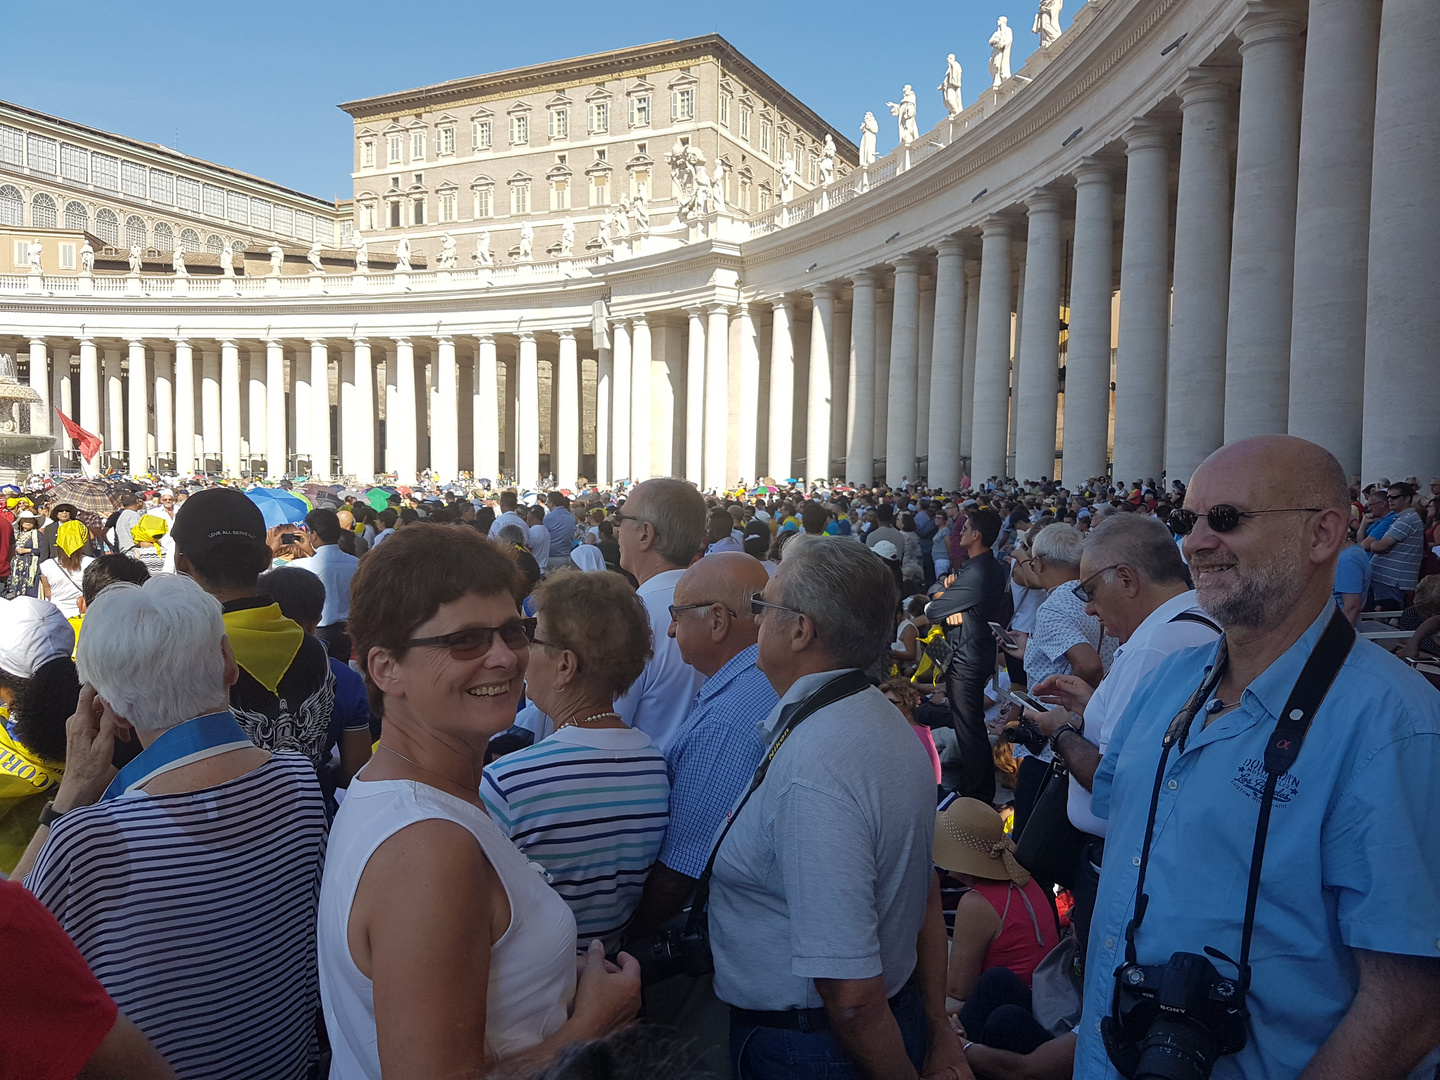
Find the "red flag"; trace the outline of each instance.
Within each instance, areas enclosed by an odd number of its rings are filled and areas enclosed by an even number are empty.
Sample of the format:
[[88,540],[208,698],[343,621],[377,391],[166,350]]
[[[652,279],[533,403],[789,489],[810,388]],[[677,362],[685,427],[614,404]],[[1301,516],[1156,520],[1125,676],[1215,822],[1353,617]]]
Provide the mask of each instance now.
[[81,456],[86,462],[91,462],[100,450],[102,443],[101,437],[82,428],[57,408],[56,412],[68,436],[77,441]]

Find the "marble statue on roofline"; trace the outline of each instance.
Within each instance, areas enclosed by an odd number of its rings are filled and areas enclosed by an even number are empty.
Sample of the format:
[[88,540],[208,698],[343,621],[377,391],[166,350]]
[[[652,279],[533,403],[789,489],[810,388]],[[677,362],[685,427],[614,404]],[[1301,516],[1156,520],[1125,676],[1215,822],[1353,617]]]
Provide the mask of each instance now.
[[272,241],[268,248],[271,276],[277,277],[281,275],[284,257],[284,252],[280,245],[276,242]]
[[634,221],[634,230],[641,234],[647,234],[650,226],[648,211],[645,204],[646,203],[643,186],[639,186],[630,208],[631,214]]
[[711,208],[718,212],[724,210],[726,206],[725,183],[727,164],[723,158],[717,156],[714,166],[714,172],[710,179],[711,191]]
[[172,266],[174,274],[178,277],[183,277],[187,276],[187,270],[183,245],[178,242],[172,253]]
[[897,117],[900,145],[909,145],[918,139],[918,127],[916,121],[916,98],[911,84],[906,84],[903,90],[901,102],[886,102],[892,114]]
[[712,187],[710,178],[703,164],[695,168],[694,213],[698,215],[709,214],[711,207]]
[[315,271],[319,271],[323,272],[322,259],[321,260],[322,246],[320,240],[316,239],[306,255],[307,260]]
[[355,268],[357,272],[368,272],[368,251],[367,240],[363,235],[357,232],[353,234]]
[[452,233],[447,232],[443,235],[441,250],[438,257],[438,265],[440,269],[452,270],[457,266],[457,243]]
[[832,135],[827,132],[825,136],[819,166],[820,183],[827,186],[834,181],[836,148]]
[[396,273],[407,273],[411,271],[411,245],[408,237],[402,236],[397,244],[396,253]]
[[1040,0],[1039,6],[1031,32],[1041,35],[1040,47],[1044,49],[1052,45],[1061,35],[1059,17],[1063,7],[1063,0]]
[[479,266],[487,267],[493,265],[493,257],[491,251],[491,237],[488,229],[482,229],[477,238],[477,246],[472,258]]
[[41,259],[43,248],[42,241],[38,237],[31,240],[28,250],[29,274],[39,274],[43,273]]
[[949,117],[953,117],[962,111],[961,85],[962,75],[962,69],[953,52],[947,55],[947,70],[942,82],[938,87],[941,92],[945,108]]
[[612,247],[611,231],[613,226],[614,216],[612,212],[607,210],[600,220],[598,238],[603,250]]
[[89,274],[93,271],[95,251],[87,238],[83,243],[80,253],[81,273]]
[[222,277],[229,278],[234,278],[234,273],[233,259],[234,257],[234,247],[231,241],[227,240],[223,242],[220,259]]
[[562,258],[572,257],[575,239],[575,224],[568,214],[563,221],[560,254]]
[[859,146],[859,163],[862,167],[874,164],[876,157],[876,137],[878,133],[878,123],[873,112],[866,112],[862,125]]
[[988,43],[991,50],[989,70],[993,77],[992,88],[999,88],[1002,82],[1011,77],[1010,59],[1013,42],[1013,32],[1009,27],[1007,17],[1001,16],[997,21],[997,29],[992,35]]
[[781,204],[789,204],[794,198],[794,187],[797,171],[795,160],[793,155],[787,153],[782,163],[780,180],[781,184]]
[[531,261],[533,256],[533,248],[534,232],[533,227],[529,221],[525,221],[522,225],[519,236],[519,260],[524,261]]
[[138,244],[132,244],[130,248],[128,258],[130,273],[135,274],[140,274],[143,264],[142,247]]

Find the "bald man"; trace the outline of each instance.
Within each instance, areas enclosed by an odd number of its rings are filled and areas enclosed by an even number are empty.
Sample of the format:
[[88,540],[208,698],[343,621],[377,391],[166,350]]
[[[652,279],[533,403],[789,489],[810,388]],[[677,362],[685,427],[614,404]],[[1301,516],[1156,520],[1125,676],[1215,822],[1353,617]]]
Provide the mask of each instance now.
[[[1214,1077],[1267,1076],[1402,1078],[1440,1041],[1440,956],[1440,804],[1431,789],[1440,769],[1440,698],[1420,674],[1369,641],[1357,640],[1332,597],[1333,575],[1348,523],[1348,491],[1340,464],[1320,446],[1289,436],[1260,436],[1222,447],[1196,469],[1182,512],[1195,520],[1183,547],[1203,609],[1226,631],[1221,644],[1178,651],[1137,684],[1094,778],[1092,810],[1109,824],[1090,941],[1075,1076],[1116,1077],[1099,1029],[1111,1017],[1118,967],[1132,960],[1158,973],[1175,953],[1241,955],[1247,889],[1262,803],[1271,803],[1249,960],[1248,1039],[1240,1052],[1219,1058]],[[1316,647],[1334,658],[1311,684],[1325,696],[1277,736],[1277,722],[1292,713],[1291,694]],[[1146,905],[1134,933],[1133,958],[1125,945],[1143,865]],[[1235,965],[1217,959],[1219,976],[1236,978]],[[1155,828],[1146,853],[1146,820]]]
[[668,634],[678,646],[681,658],[706,678],[666,753],[671,782],[670,821],[658,863],[653,867],[631,929],[637,934],[648,933],[685,906],[707,861],[717,828],[750,780],[764,750],[757,727],[779,700],[765,675],[757,667],[757,624],[750,611],[750,598],[763,591],[769,578],[765,566],[748,554],[719,551],[695,562],[680,578],[675,587]]

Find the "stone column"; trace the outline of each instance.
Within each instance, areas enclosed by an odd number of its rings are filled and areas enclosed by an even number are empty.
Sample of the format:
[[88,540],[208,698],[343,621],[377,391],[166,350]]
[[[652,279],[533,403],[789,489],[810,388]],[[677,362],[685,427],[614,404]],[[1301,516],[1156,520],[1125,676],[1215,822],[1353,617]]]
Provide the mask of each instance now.
[[596,469],[598,486],[607,487],[612,481],[612,457],[610,448],[612,428],[611,408],[613,377],[614,378],[612,348],[596,346],[597,374],[596,403],[596,444],[597,458]]
[[1252,0],[1239,26],[1242,75],[1236,160],[1226,357],[1224,438],[1226,442],[1256,434],[1285,432],[1288,424],[1290,342],[1292,315],[1300,121],[1299,35],[1304,25],[1289,4]]
[[349,342],[339,348],[336,411],[339,447],[339,462],[337,476],[355,476],[356,453],[355,442],[362,421],[356,409],[355,396],[355,352],[353,342]]
[[[285,364],[283,341],[268,338],[266,342],[266,370],[265,374],[266,396],[264,418],[266,430],[266,461],[268,478],[277,479],[288,474],[290,449],[287,437],[287,412],[285,396]],[[257,422],[252,409],[252,426]]]
[[[64,346],[57,346],[53,351],[51,366],[51,383],[52,387],[50,401],[53,409],[57,409],[73,420],[77,418],[72,393],[71,370],[71,350]],[[57,419],[52,419],[51,430],[57,433],[62,449],[65,444],[65,439]]]
[[247,347],[248,387],[248,439],[250,458],[265,457],[268,473],[270,461],[268,433],[266,358],[260,347]]
[[221,454],[223,471],[229,476],[239,476],[241,463],[239,350],[235,342],[231,340],[221,340],[221,351],[220,394]]
[[703,457],[704,465],[703,487],[722,491],[726,483],[729,361],[729,310],[726,304],[712,304],[707,308],[706,359],[706,413]]
[[430,432],[432,452],[432,467],[443,484],[453,481],[459,473],[459,439],[458,368],[454,339],[446,335],[437,339],[435,354],[435,412],[431,419]]
[[1440,295],[1440,218],[1435,205],[1435,180],[1440,174],[1440,141],[1435,138],[1435,107],[1440,98],[1440,6],[1428,0],[1384,0],[1380,35],[1371,195],[1362,462],[1365,477],[1415,475],[1423,479],[1440,473],[1440,436],[1434,420],[1440,412],[1440,386],[1435,377],[1434,320],[1436,295]]
[[1288,417],[1290,433],[1321,444],[1337,456],[1348,476],[1360,471],[1363,415],[1353,404],[1363,398],[1369,220],[1381,0],[1309,0],[1299,155]]
[[[176,447],[176,472],[183,476],[194,472],[196,467],[195,440],[196,431],[195,418],[195,387],[193,347],[187,339],[175,338],[174,373]],[[82,371],[81,376],[83,401],[84,371],[84,343],[82,342]]]
[[877,454],[885,451],[888,444],[888,396],[891,377],[893,315],[894,311],[893,294],[888,290],[886,277],[877,280],[875,335],[875,383],[876,391],[874,403],[874,447]]
[[[201,349],[202,361],[201,410],[201,433],[204,458],[221,458],[221,400],[220,381],[221,373],[220,350],[211,343]],[[208,461],[204,463],[208,469]]]
[[743,302],[737,306],[740,353],[739,359],[740,375],[738,474],[751,484],[758,483],[758,434],[760,363],[756,328],[749,303]]
[[398,483],[412,485],[417,481],[418,439],[416,428],[416,398],[414,350],[412,342],[406,338],[397,338],[391,356],[395,369],[395,391],[394,408],[387,410],[387,433],[391,451],[389,458],[391,470],[396,472]]
[[938,241],[934,302],[931,375],[923,404],[928,404],[928,429],[929,435],[927,485],[950,491],[958,489],[961,477],[960,426],[963,366],[962,361],[965,313],[964,246],[961,240],[952,236]]
[[979,485],[992,475],[1005,475],[1008,435],[1012,298],[1011,225],[1007,220],[993,217],[984,222],[976,340],[972,433],[972,481]]
[[858,272],[853,279],[851,342],[852,406],[849,412],[850,424],[846,448],[846,481],[853,486],[870,486],[874,481],[875,410],[872,404],[876,396],[876,306],[877,274],[869,269]]
[[174,451],[174,417],[173,374],[168,353],[159,347],[154,351],[155,423],[156,449],[157,458],[172,455]]
[[643,314],[632,319],[631,368],[630,473],[637,480],[647,479],[652,475],[651,446],[652,431],[651,414],[652,335],[650,327]]
[[1108,438],[1112,285],[1113,281],[1113,171],[1109,165],[1087,158],[1076,171],[1076,211],[1072,263],[1062,473],[1066,485],[1075,491],[1089,477],[1105,475],[1108,456]]
[[299,472],[298,459],[303,457],[310,461],[313,470],[316,457],[311,432],[312,407],[311,402],[311,376],[308,356],[297,348],[290,353],[290,365],[291,399],[288,405],[288,418],[293,431],[293,451],[297,459],[295,471]]
[[517,469],[516,476],[517,486],[535,485],[539,478],[539,424],[538,348],[534,334],[523,332],[519,336],[519,347],[517,369],[517,438],[516,447]]
[[330,417],[328,363],[328,342],[324,339],[310,340],[310,402],[311,476],[320,479],[328,479],[332,472],[331,458],[332,441]]
[[[149,374],[144,341],[130,340],[128,344],[128,421],[127,425],[128,471],[132,474],[149,472]],[[237,369],[236,422],[238,426],[238,373]],[[239,462],[237,426],[237,448],[235,460]],[[230,475],[239,475],[237,469]]]
[[616,318],[611,327],[614,377],[611,397],[612,405],[612,472],[615,479],[634,479],[630,453],[632,434],[632,346],[627,319]]
[[811,479],[828,478],[832,475],[831,435],[831,347],[833,342],[835,293],[829,284],[821,284],[811,291],[813,306],[812,310],[809,357],[806,438],[806,477]]
[[1161,475],[1163,463],[1164,413],[1169,323],[1169,208],[1168,165],[1170,133],[1158,123],[1139,119],[1126,134],[1128,160],[1122,248],[1120,325],[1116,366],[1114,477],[1118,483]]
[[793,302],[782,295],[773,302],[770,365],[767,475],[781,482],[794,475],[793,448],[794,430],[794,381]]
[[[921,273],[919,280],[919,294],[920,298],[918,336],[918,395],[916,413],[916,454],[918,459],[928,459],[930,454],[930,391],[933,381],[933,355],[937,286],[935,277],[927,273]],[[928,463],[920,472],[928,477]]]
[[850,378],[852,319],[851,304],[845,299],[843,286],[837,285],[833,323],[834,331],[831,344],[831,420],[829,441],[831,449],[832,473],[835,479],[843,478],[848,451],[848,434],[851,426],[850,407]]
[[962,356],[962,387],[960,403],[960,450],[962,462],[962,481],[969,468],[973,439],[975,378],[979,320],[981,265],[979,259],[967,258],[965,262],[965,315],[964,348]]
[[912,481],[916,475],[916,439],[915,420],[918,395],[919,315],[919,259],[913,255],[906,255],[895,261],[893,311],[889,384],[879,389],[887,402],[887,425],[885,482],[892,487],[898,487],[907,478]]
[[580,381],[578,347],[573,330],[560,330],[559,335],[559,347],[556,372],[559,424],[554,436],[557,464],[555,470],[558,486],[574,490],[577,485],[580,467],[580,429],[578,420],[580,411]]
[[1033,193],[1027,201],[1029,225],[1026,258],[1024,320],[1018,365],[1023,372],[1022,395],[1018,403],[1018,421],[1016,477],[1022,479],[1054,478],[1058,407],[1058,331],[1061,281],[1060,202],[1054,194],[1043,189]]
[[1015,244],[1011,259],[1017,264],[1014,289],[1014,308],[1012,322],[1011,353],[1011,384],[1010,388],[1006,471],[1010,475],[1015,475],[1015,456],[1019,432],[1018,409],[1023,389],[1024,372],[1018,363],[1023,344],[1023,340],[1027,244]]
[[81,337],[79,344],[79,422],[81,427],[98,435],[102,430],[99,356],[94,339]]
[[474,458],[474,477],[495,481],[500,473],[500,455],[499,434],[500,428],[497,371],[497,351],[493,334],[480,334],[476,353],[472,411]]
[[703,455],[705,412],[705,364],[706,350],[704,308],[699,306],[685,308],[688,322],[685,379],[684,474],[686,479],[699,486],[703,476]]
[[118,347],[107,347],[104,352],[104,375],[106,406],[105,450],[121,456],[126,454],[124,399],[124,388],[122,380],[121,353]]
[[[29,340],[29,371],[28,384],[41,398],[41,402],[30,406],[30,428],[31,432],[54,431],[58,425],[52,415],[50,380],[45,341],[42,337]],[[48,474],[50,470],[50,452],[31,455],[31,472]]]

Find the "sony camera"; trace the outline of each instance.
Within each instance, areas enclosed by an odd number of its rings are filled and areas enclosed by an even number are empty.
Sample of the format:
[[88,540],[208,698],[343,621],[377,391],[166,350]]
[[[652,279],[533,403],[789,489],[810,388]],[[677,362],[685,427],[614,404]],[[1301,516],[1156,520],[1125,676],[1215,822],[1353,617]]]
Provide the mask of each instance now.
[[700,976],[714,972],[714,964],[708,936],[708,918],[698,919],[694,927],[690,926],[690,911],[685,911],[666,922],[657,934],[636,940],[625,940],[621,949],[631,954],[639,962],[643,985],[649,985],[682,974]]
[[1004,741],[1021,745],[1033,755],[1040,755],[1045,750],[1048,740],[1037,724],[1023,715],[1019,720],[1006,726],[1001,733],[1001,737]]
[[1205,956],[1178,951],[1163,965],[1124,964],[1117,972],[1111,1015],[1102,1020],[1102,1035],[1109,1059],[1122,1076],[1135,1080],[1206,1080],[1219,1057],[1239,1052],[1246,1044],[1248,1014],[1244,990],[1238,981],[1223,977]]

